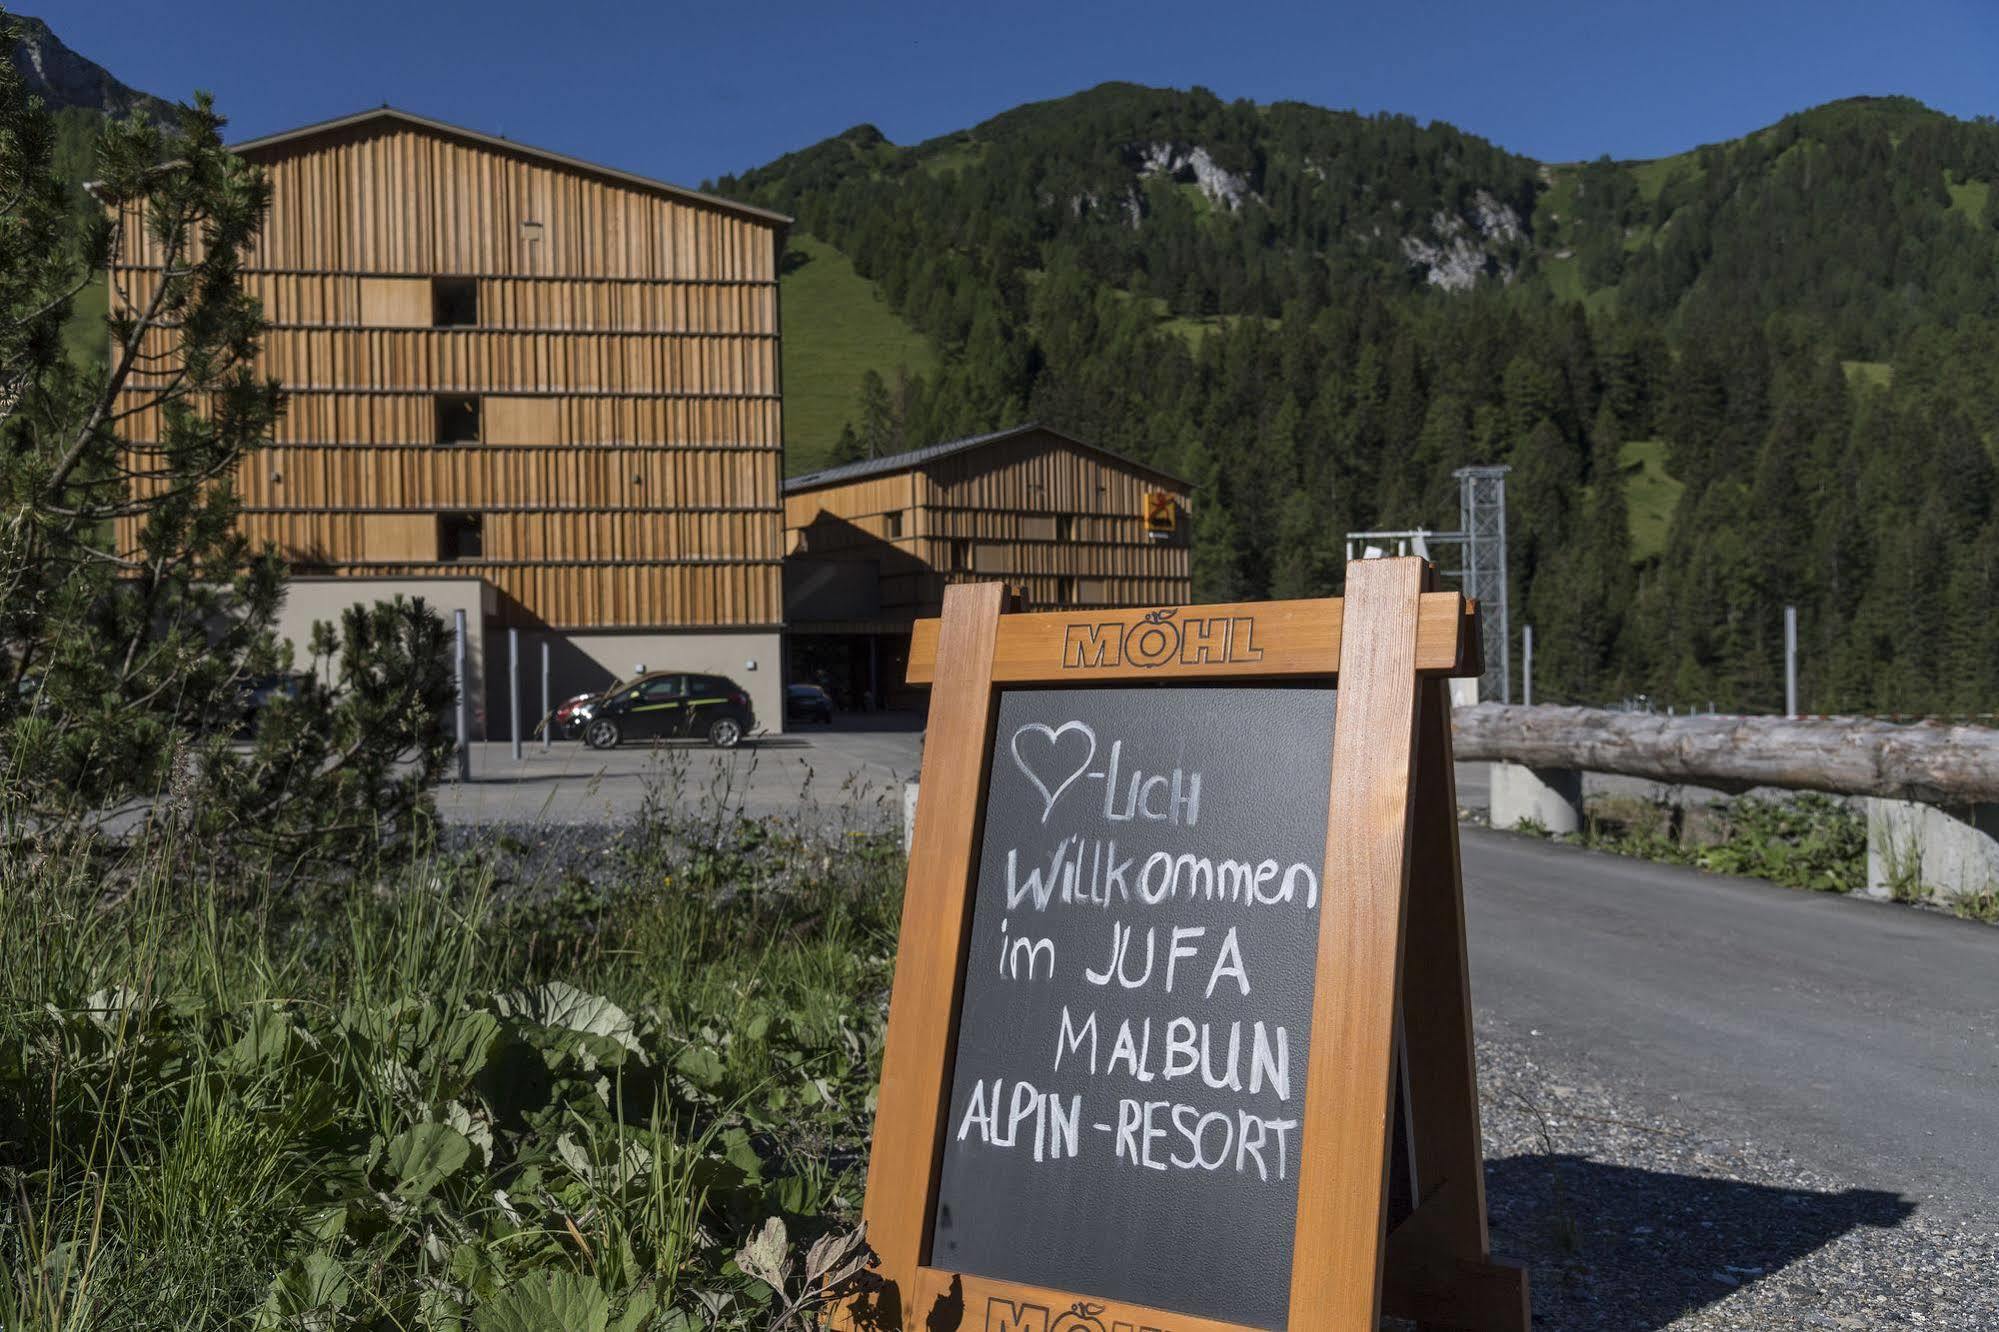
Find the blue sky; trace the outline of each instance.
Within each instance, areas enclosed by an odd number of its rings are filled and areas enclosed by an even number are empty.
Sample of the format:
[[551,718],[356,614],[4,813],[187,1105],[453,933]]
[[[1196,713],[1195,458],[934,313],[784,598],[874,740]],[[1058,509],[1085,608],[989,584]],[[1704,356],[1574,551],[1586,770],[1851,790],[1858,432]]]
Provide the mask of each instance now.
[[1999,0],[1811,0],[1598,0],[1594,3],[1224,0],[1201,4],[1018,0],[978,8],[941,4],[658,3],[384,0],[25,0],[69,45],[135,87],[171,97],[208,87],[242,138],[384,103],[686,185],[756,165],[865,121],[902,144],[968,126],[1010,107],[1115,79],[1174,86],[1203,85],[1228,98],[1279,99],[1445,120],[1542,160],[1655,156],[1742,133],[1809,105],[1856,94],[1906,93],[1959,116],[1999,113]]

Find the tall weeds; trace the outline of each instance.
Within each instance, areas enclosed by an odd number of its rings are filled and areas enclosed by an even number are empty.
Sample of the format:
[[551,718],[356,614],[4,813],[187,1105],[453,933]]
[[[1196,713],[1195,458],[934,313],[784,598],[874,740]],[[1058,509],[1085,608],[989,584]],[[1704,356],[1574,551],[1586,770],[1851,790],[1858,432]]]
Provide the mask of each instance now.
[[772,1290],[733,1261],[738,1247],[775,1215],[805,1242],[853,1221],[892,953],[901,858],[873,829],[818,811],[781,824],[745,818],[725,790],[689,791],[664,769],[643,817],[603,843],[588,875],[544,859],[524,878],[501,849],[559,840],[552,829],[517,830],[388,871],[364,865],[323,883],[205,869],[197,848],[153,844],[116,852],[24,838],[0,865],[0,1328],[21,1329],[308,1327],[595,1329],[759,1324],[776,1316]]

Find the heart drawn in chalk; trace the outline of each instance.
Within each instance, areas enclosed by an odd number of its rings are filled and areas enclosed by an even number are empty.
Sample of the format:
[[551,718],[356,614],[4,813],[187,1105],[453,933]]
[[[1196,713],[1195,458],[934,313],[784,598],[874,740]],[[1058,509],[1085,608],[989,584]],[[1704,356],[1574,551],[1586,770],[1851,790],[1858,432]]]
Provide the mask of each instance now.
[[[1015,731],[1010,742],[1010,750],[1015,763],[1044,798],[1044,810],[1041,821],[1045,824],[1056,802],[1071,784],[1084,775],[1095,755],[1096,743],[1093,730],[1081,720],[1070,720],[1055,728],[1038,722],[1023,725]],[[1080,758],[1070,765],[1062,758],[1063,752],[1073,752],[1076,747],[1073,743],[1064,745],[1064,737],[1072,733],[1080,736],[1086,747]],[[1037,764],[1052,776],[1065,773],[1053,788],[1037,769]],[[1028,748],[1035,756],[1031,759],[1023,750],[1023,737],[1029,740]]]

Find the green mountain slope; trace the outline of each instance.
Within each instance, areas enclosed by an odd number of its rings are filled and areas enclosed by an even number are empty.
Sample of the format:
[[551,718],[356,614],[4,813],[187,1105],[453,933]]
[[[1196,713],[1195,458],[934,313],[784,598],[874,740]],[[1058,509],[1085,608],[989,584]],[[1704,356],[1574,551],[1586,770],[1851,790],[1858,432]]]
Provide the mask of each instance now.
[[823,467],[843,427],[861,421],[860,383],[869,370],[887,382],[935,372],[935,356],[929,343],[886,305],[874,284],[859,276],[845,254],[807,234],[795,233],[788,238],[780,289],[787,475]]
[[1629,691],[1754,708],[1778,699],[1781,606],[1799,603],[1810,626],[1805,690],[1814,707],[1952,708],[1999,695],[1999,528],[1993,475],[1999,407],[1999,233],[1987,201],[1999,168],[1999,125],[1954,120],[1907,99],[1855,99],[1803,112],[1752,135],[1651,162],[1537,163],[1447,125],[1113,83],[906,147],[863,125],[717,187],[785,210],[842,254],[934,349],[937,369],[897,402],[890,436],[914,444],[1035,416],[1196,479],[1196,588],[1201,597],[1308,595],[1336,587],[1345,529],[1454,522],[1453,468],[1472,462],[1510,463],[1515,614],[1537,624],[1537,672],[1555,698],[1608,699]]

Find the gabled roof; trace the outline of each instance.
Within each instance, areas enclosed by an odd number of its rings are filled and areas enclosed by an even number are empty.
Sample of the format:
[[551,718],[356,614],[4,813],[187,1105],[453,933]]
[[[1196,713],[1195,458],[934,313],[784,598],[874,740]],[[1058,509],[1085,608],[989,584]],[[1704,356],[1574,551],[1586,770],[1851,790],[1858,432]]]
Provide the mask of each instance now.
[[278,148],[309,137],[377,123],[415,127],[432,133],[519,156],[531,158],[693,204],[706,206],[779,227],[787,227],[794,221],[786,215],[461,127],[385,105],[375,108],[230,145],[230,151],[245,155]]
[[793,477],[784,482],[783,492],[791,494],[852,482],[860,479],[914,469],[943,458],[1036,433],[1048,435],[1078,449],[1104,457],[1120,465],[1153,475],[1183,489],[1190,489],[1192,484],[1174,474],[1036,423],[1029,423],[999,431],[930,445],[899,453],[837,466]]

